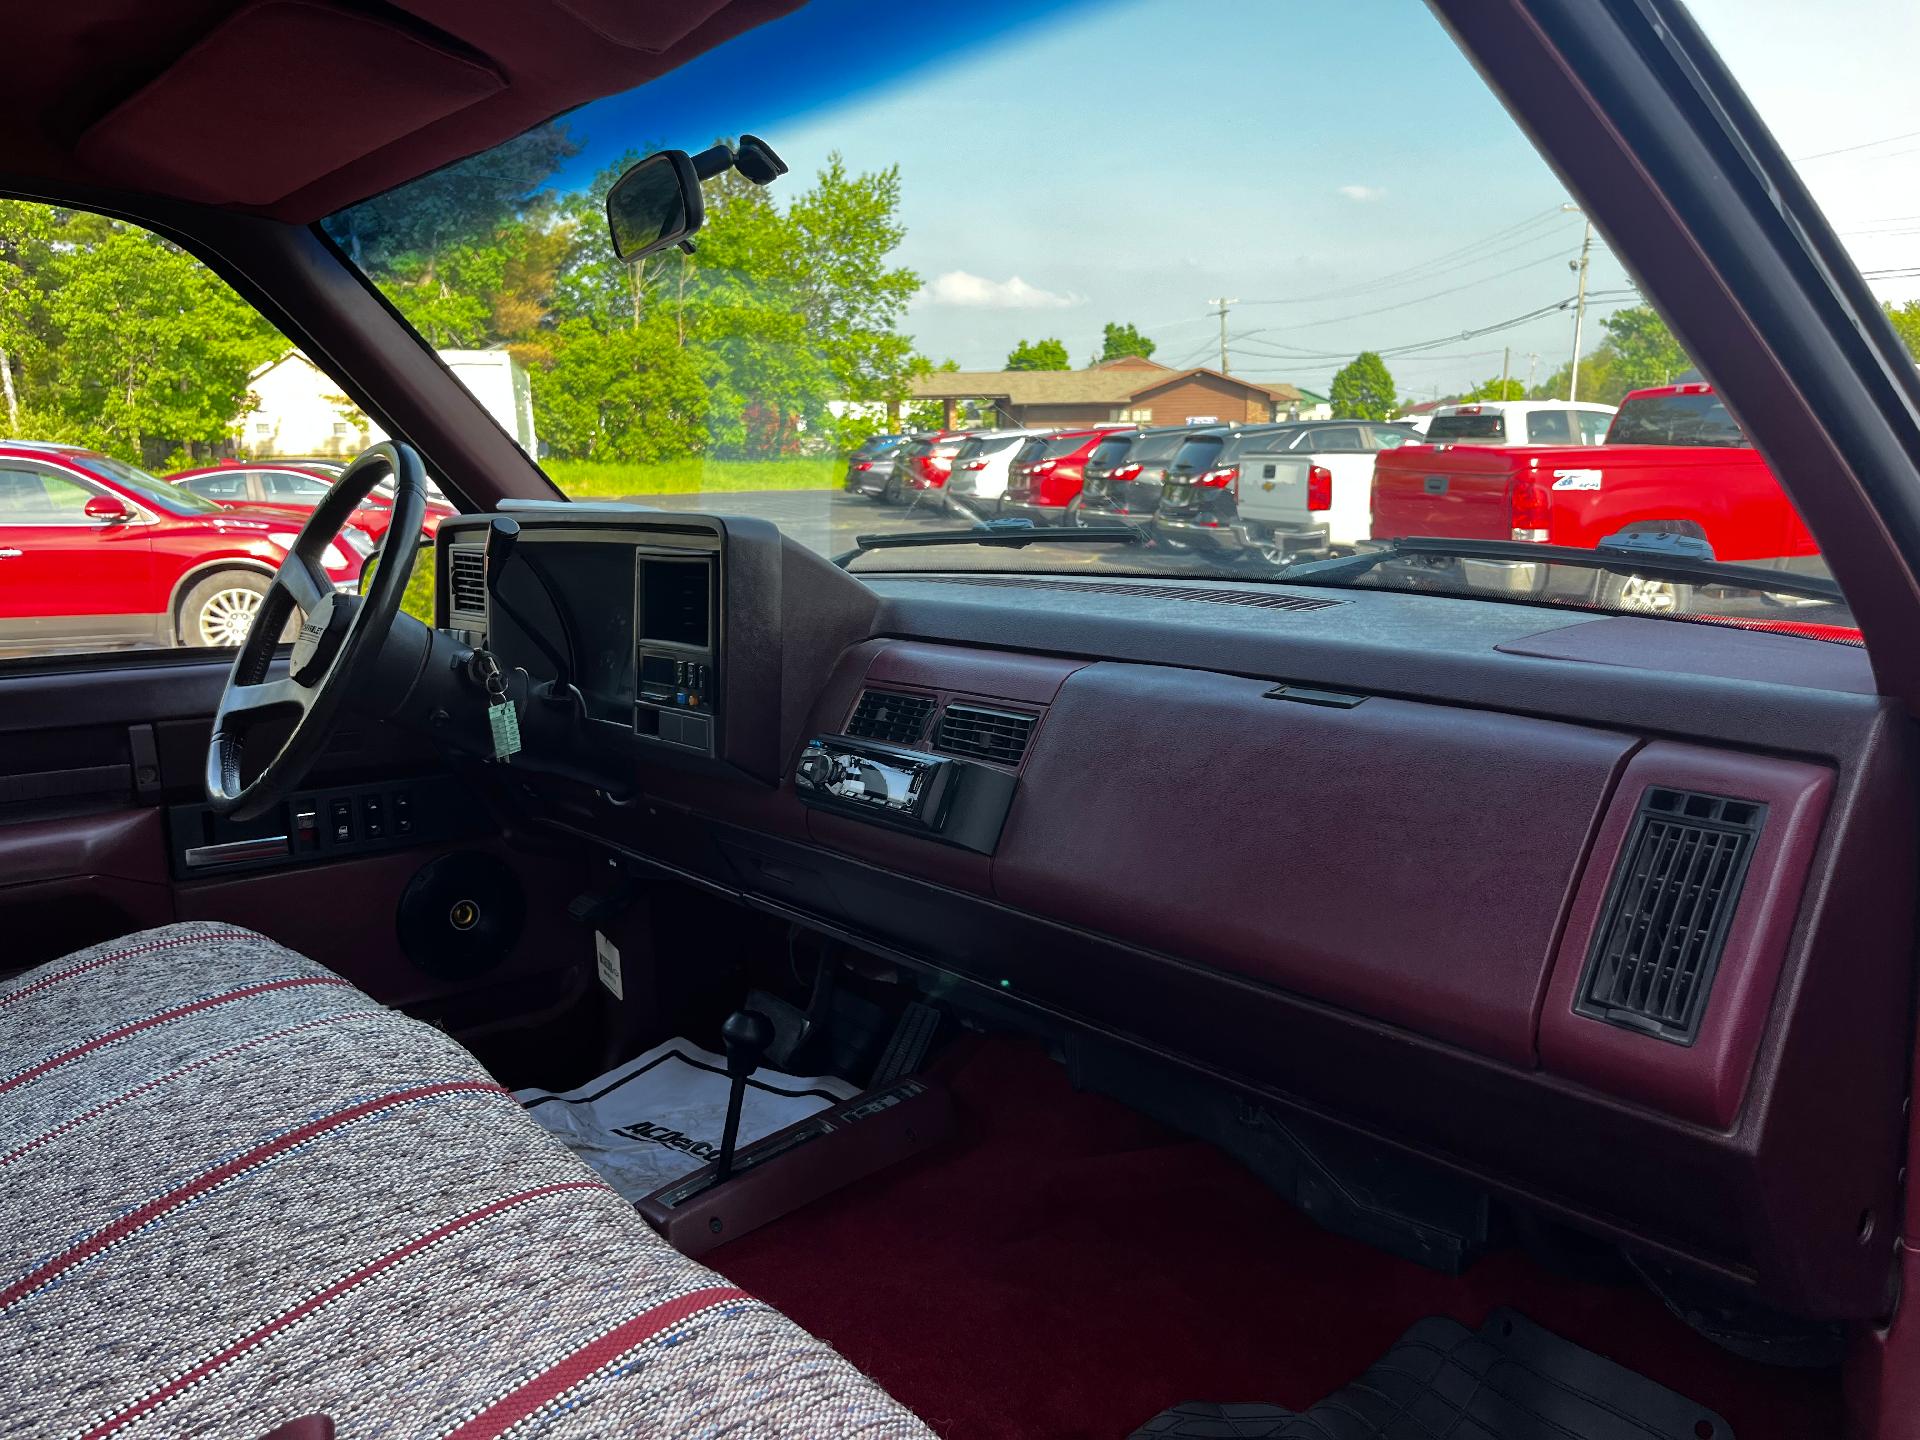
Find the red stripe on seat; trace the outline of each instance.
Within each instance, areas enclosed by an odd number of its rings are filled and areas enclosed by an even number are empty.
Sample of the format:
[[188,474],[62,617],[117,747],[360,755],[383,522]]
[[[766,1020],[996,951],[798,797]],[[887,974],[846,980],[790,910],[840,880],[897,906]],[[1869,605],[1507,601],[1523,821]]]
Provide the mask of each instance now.
[[171,1210],[181,1206],[234,1177],[324,1133],[378,1112],[443,1094],[478,1092],[507,1096],[508,1092],[493,1082],[456,1081],[416,1087],[366,1101],[291,1130],[219,1166],[133,1210],[88,1239],[45,1262],[0,1293],[2,1309],[120,1241]]
[[82,1440],[100,1440],[162,1404],[276,1334],[394,1266],[466,1228],[512,1208],[554,1194],[582,1190],[609,1190],[602,1181],[589,1180],[559,1183],[524,1191],[473,1210],[383,1255],[292,1308],[86,1432]]
[[494,1440],[520,1422],[669,1327],[718,1305],[754,1298],[746,1292],[732,1286],[714,1286],[682,1295],[641,1313],[529,1379],[448,1434],[444,1440]]
[[224,931],[186,935],[110,952],[68,969],[52,973],[19,989],[0,996],[0,1008],[66,979],[72,978],[118,960],[199,941],[250,938],[237,931]]
[[332,975],[288,978],[233,990],[150,1016],[94,1038],[0,1082],[0,1095],[97,1049],[145,1029],[223,1004],[276,990],[316,985],[349,987],[347,981]]
[[165,1084],[260,1045],[318,1027],[353,1018],[382,1013],[374,1010],[351,1010],[339,1012],[261,1035],[209,1055],[175,1070],[153,1077],[70,1118],[0,1157],[0,1169],[13,1163],[32,1151],[123,1104]]

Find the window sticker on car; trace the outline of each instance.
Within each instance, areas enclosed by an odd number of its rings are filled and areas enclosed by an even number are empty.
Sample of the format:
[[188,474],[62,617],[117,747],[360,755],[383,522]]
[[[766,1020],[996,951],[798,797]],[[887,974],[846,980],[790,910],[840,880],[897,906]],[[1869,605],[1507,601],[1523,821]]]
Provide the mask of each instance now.
[[1554,478],[1552,488],[1557,491],[1599,491],[1602,487],[1602,471],[1598,469],[1566,469],[1553,471]]

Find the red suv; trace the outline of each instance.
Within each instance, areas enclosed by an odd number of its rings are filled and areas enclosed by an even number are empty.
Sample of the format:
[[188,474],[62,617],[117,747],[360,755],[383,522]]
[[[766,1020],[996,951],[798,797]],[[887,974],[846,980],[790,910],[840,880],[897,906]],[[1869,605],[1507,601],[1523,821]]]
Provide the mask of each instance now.
[[[0,653],[72,644],[230,646],[244,638],[274,572],[293,545],[302,516],[221,506],[116,459],[76,447],[0,440]],[[354,590],[373,542],[351,524],[328,549],[323,567],[339,589]]]
[[929,491],[944,487],[950,475],[954,457],[973,431],[944,430],[912,436],[897,454],[893,473],[882,498],[895,504],[905,499],[908,490]]
[[1096,447],[1105,439],[1117,433],[1138,431],[1137,424],[1113,424],[1051,433],[1030,439],[1010,464],[1006,489],[1000,501],[1000,515],[1029,518],[1037,525],[1059,525],[1067,507],[1081,492],[1086,464]]
[[[326,495],[338,474],[300,464],[230,461],[171,474],[167,480],[224,507],[239,507],[255,512],[280,512],[300,525]],[[350,523],[363,530],[377,543],[382,542],[390,524],[391,506],[378,489],[350,515]],[[429,499],[420,538],[430,542],[442,520],[459,512],[452,505],[441,499]]]

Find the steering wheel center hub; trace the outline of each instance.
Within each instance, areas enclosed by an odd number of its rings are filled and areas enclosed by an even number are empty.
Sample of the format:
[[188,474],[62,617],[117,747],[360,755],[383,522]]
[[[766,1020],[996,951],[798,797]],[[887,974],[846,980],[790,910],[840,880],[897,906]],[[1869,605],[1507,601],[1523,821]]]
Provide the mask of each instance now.
[[289,667],[291,677],[301,685],[313,687],[326,675],[351,628],[359,597],[335,593],[326,595],[301,625],[291,652]]

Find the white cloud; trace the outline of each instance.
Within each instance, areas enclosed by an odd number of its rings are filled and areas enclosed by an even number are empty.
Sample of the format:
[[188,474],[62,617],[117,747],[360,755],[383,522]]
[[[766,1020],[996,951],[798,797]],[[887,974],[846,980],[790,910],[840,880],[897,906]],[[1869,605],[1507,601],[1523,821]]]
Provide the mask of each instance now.
[[960,270],[941,274],[922,290],[918,298],[932,304],[957,307],[1031,310],[1068,308],[1085,302],[1082,296],[1057,294],[1030,284],[1016,275],[1000,282]]
[[1386,193],[1383,188],[1361,184],[1346,184],[1338,187],[1338,193],[1346,198],[1358,202],[1369,202],[1382,198]]

